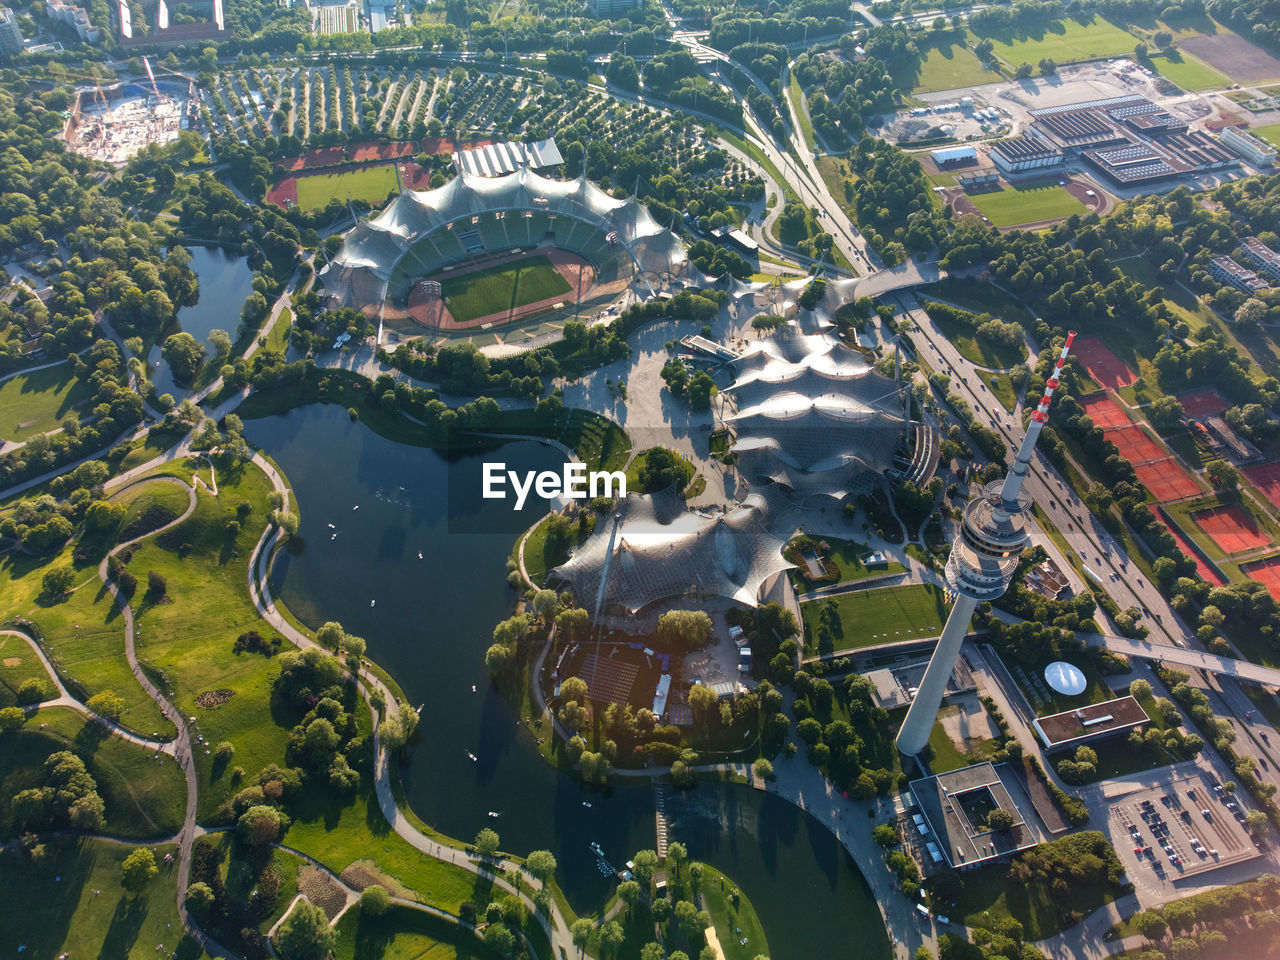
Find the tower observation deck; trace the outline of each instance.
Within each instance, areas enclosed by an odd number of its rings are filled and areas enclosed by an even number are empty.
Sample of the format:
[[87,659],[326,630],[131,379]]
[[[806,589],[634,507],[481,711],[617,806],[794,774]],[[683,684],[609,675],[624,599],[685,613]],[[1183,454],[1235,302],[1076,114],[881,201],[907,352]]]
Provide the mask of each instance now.
[[1073,330],[1068,336],[1012,465],[1004,479],[987,485],[965,508],[962,527],[952,546],[944,574],[957,597],[895,743],[903,755],[915,756],[926,746],[971,618],[980,602],[996,599],[1006,591],[1028,539],[1025,516],[1031,498],[1021,490],[1029,471],[1035,445],[1048,417],[1048,410],[1075,335]]

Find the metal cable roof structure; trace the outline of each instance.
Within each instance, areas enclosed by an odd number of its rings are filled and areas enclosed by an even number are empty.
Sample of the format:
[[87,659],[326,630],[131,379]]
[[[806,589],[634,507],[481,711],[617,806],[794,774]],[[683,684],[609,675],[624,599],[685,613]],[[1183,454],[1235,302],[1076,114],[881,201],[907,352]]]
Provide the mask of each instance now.
[[755,342],[744,355],[732,362],[736,381],[717,396],[717,424],[734,434],[730,449],[738,454],[740,471],[750,479],[774,483],[802,497],[821,495],[838,499],[870,489],[893,465],[893,456],[905,436],[906,422],[903,392],[899,383],[876,372],[864,356],[836,339],[821,304],[814,312],[802,311],[802,320],[789,322],[770,338]]
[[673,490],[649,495],[630,495],[617,503],[618,528],[601,517],[590,537],[577,549],[572,558],[552,571],[552,577],[571,587],[581,601],[598,596],[605,576],[603,614],[631,616],[660,601],[681,597],[729,599],[753,607],[759,602],[761,587],[771,576],[794,566],[781,556],[785,541],[769,532],[766,526],[767,504],[762,497],[752,494],[731,512],[712,515],[690,512]]
[[660,274],[688,261],[686,247],[675,234],[658,223],[637,199],[618,200],[584,177],[571,181],[553,180],[523,168],[506,176],[490,177],[462,173],[436,189],[402,192],[376,216],[359,222],[346,234],[341,249],[319,273],[327,294],[338,305],[360,309],[382,303],[388,295],[406,293],[411,277],[427,275],[469,255],[454,233],[478,230],[511,213],[546,225],[561,217],[585,223],[594,229],[582,253],[590,258],[602,247],[625,250],[642,272]]

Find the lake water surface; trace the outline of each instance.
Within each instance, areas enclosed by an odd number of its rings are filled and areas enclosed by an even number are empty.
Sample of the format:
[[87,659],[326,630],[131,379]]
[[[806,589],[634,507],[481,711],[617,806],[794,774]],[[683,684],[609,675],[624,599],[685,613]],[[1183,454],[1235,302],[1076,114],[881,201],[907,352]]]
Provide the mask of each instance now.
[[[537,756],[512,707],[490,687],[483,659],[495,622],[509,615],[516,594],[506,585],[504,564],[514,545],[511,535],[449,533],[449,477],[471,483],[476,465],[449,461],[437,451],[392,443],[350,418],[343,407],[318,405],[246,424],[246,437],[271,455],[291,482],[298,501],[302,551],[282,554],[274,571],[274,592],[299,618],[313,628],[332,618],[368,641],[368,653],[395,677],[414,706],[421,704],[424,739],[413,747],[402,777],[410,804],[423,820],[451,836],[468,839],[488,825],[499,831],[504,847],[518,853],[549,847],[559,860],[559,880],[575,909],[587,913],[612,893],[612,884],[598,873],[589,844],[597,841],[615,863],[654,843],[654,796],[650,785],[593,790],[551,768]],[[865,880],[847,853],[822,825],[787,802],[739,785],[706,785],[668,795],[671,838],[685,843],[690,854],[726,872],[752,900],[769,935],[771,960],[890,957],[889,943]],[[500,458],[532,470],[555,468],[562,460],[553,449],[529,441],[504,446]]]

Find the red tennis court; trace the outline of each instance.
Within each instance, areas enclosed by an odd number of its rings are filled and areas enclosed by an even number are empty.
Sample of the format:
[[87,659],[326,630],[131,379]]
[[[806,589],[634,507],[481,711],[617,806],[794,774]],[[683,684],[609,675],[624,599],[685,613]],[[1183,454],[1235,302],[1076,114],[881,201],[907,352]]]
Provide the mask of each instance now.
[[1140,464],[1134,464],[1135,471],[1139,479],[1157,501],[1167,503],[1198,495],[1204,492],[1172,456]]
[[1201,419],[1211,416],[1219,416],[1227,409],[1228,404],[1214,388],[1204,388],[1175,397],[1183,406],[1185,414],[1188,418]]
[[1274,599],[1280,600],[1280,557],[1270,558],[1240,565],[1240,569],[1250,578],[1264,584]]
[[1270,540],[1258,527],[1254,520],[1238,505],[1225,506],[1192,513],[1192,519],[1215,543],[1225,553],[1230,555],[1270,545]]
[[1267,463],[1240,467],[1242,471],[1273,505],[1280,508],[1280,462]]
[[1222,576],[1212,567],[1204,561],[1200,554],[1174,524],[1168,523],[1161,519],[1156,520],[1166,528],[1177,543],[1183,554],[1190,558],[1194,561],[1197,572],[1204,581],[1216,586],[1224,586],[1226,582]]
[[1088,336],[1082,338],[1078,337],[1073,341],[1072,352],[1092,378],[1106,389],[1117,390],[1133,384],[1137,379],[1137,374],[1133,371],[1096,337]]
[[1083,408],[1095,425],[1105,430],[1110,427],[1126,425],[1132,422],[1126,412],[1104,393],[1095,395],[1086,400],[1080,401]]
[[1167,457],[1169,455],[1142,428],[1134,423],[1105,430],[1105,437],[1116,445],[1122,455],[1134,465]]

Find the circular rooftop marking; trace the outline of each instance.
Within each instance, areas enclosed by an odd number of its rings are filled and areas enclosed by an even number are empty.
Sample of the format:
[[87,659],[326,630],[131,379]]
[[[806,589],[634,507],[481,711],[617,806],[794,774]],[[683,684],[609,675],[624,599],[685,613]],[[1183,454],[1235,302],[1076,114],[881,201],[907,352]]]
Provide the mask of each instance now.
[[1057,693],[1065,695],[1077,695],[1085,691],[1087,683],[1084,673],[1077,667],[1064,661],[1056,661],[1051,663],[1045,668],[1044,677],[1049,686]]

